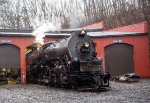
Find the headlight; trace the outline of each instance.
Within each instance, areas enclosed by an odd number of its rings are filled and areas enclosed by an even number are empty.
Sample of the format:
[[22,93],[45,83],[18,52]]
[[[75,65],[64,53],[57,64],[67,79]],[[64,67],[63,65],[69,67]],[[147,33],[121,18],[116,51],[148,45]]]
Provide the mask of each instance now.
[[90,46],[88,42],[83,42],[82,46],[81,46],[80,50],[82,54],[86,54],[90,52],[90,50],[89,46]]
[[85,42],[84,41],[84,45],[87,49],[89,47],[89,43]]

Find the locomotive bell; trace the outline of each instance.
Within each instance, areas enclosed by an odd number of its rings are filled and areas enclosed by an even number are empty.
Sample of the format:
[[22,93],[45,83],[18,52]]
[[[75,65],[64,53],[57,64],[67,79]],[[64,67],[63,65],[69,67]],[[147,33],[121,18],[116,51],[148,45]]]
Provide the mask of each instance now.
[[79,36],[85,36],[86,34],[86,32],[83,28],[79,34]]
[[84,29],[82,29],[81,34],[85,34],[86,33]]

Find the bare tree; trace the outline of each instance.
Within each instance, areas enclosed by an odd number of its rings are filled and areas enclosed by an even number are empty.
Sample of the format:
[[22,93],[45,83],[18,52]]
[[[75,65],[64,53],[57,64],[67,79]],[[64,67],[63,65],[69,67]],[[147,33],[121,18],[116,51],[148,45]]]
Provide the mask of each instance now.
[[47,0],[13,0],[15,1],[9,0],[0,0],[0,28],[6,28],[27,29],[32,29],[33,27],[34,21],[37,20],[45,22],[51,22],[55,24],[68,25],[64,28],[72,28],[81,27],[101,21],[104,21],[107,29],[128,25],[141,22],[146,20],[150,25],[150,1],[148,0],[96,0],[53,0],[50,2]]

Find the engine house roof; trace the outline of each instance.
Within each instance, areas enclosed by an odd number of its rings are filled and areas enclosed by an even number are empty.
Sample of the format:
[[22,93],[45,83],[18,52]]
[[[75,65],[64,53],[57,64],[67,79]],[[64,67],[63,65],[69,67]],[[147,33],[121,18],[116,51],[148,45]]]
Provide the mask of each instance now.
[[[87,35],[90,35],[92,37],[102,37],[117,36],[132,36],[141,35],[145,35],[149,33],[145,33],[131,32],[111,32],[105,31],[98,29],[87,29],[86,32],[87,30]],[[33,32],[33,30],[27,30],[11,29],[0,29],[0,36],[31,36],[31,37],[35,35]],[[82,29],[67,29],[65,30],[49,31],[44,33],[46,37],[68,37],[72,34],[71,33],[81,30]]]

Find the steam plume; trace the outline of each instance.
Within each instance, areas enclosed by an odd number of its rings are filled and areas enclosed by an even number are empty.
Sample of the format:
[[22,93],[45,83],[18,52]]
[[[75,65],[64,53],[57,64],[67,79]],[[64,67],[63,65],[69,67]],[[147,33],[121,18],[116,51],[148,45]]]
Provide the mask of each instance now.
[[[44,39],[43,39],[45,36],[45,32],[50,31],[55,31],[56,29],[56,25],[55,27],[52,23],[46,22],[42,22],[37,20],[33,23],[33,27],[34,29],[33,34],[36,38],[34,42],[37,43],[44,44]],[[57,28],[58,30],[59,28],[59,24]]]

